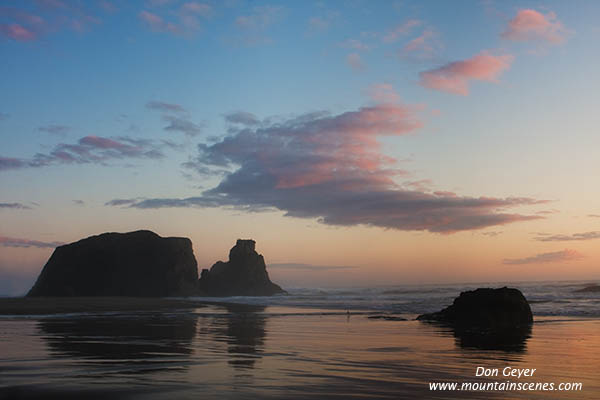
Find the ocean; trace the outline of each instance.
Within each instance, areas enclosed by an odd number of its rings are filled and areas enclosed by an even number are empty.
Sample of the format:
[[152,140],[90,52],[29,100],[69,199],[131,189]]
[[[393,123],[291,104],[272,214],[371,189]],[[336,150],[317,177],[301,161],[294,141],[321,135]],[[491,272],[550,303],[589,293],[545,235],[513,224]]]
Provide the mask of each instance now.
[[[416,285],[343,288],[286,288],[289,294],[269,297],[246,297],[242,296],[219,298],[222,302],[268,306],[281,306],[369,313],[384,313],[405,314],[409,319],[423,313],[435,312],[452,303],[453,299],[459,295],[461,291],[472,290],[481,287],[515,287],[522,291],[529,302],[535,316],[541,317],[556,316],[581,317],[600,317],[600,292],[577,292],[577,290],[596,284],[595,282],[585,281],[568,282],[560,281],[558,282],[488,283],[441,285]],[[204,297],[196,297],[200,301],[214,301],[216,298]]]

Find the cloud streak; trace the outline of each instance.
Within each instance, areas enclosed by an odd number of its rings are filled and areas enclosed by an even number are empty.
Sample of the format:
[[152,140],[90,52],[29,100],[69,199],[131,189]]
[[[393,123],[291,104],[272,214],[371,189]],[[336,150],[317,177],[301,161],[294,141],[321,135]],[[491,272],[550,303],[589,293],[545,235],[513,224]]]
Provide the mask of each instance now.
[[500,75],[505,71],[509,69],[514,57],[510,55],[494,55],[486,51],[484,51],[468,59],[449,63],[438,68],[426,71],[420,73],[420,84],[424,87],[435,90],[447,92],[460,95],[468,95],[469,91],[469,85],[471,81],[483,81],[497,83]]
[[54,248],[60,246],[64,244],[63,242],[47,242],[35,240],[0,236],[0,246],[9,247],[28,248],[32,247],[39,248]]
[[[172,7],[161,15],[158,14],[159,10],[151,12],[146,10],[139,11],[138,17],[146,27],[153,31],[178,35],[191,35],[197,32],[201,27],[201,21],[212,16],[213,10],[211,5],[194,1],[190,1],[182,4],[176,7]],[[161,2],[161,4],[147,4],[151,7],[166,6],[170,2]]]
[[583,255],[575,250],[569,249],[564,249],[566,250],[537,254],[538,255],[523,258],[511,259],[504,259],[502,263],[509,265],[539,264],[546,263],[553,263],[575,261],[582,259]]
[[128,159],[159,159],[164,157],[162,150],[167,144],[156,144],[153,140],[124,137],[109,138],[91,135],[80,138],[76,143],[61,143],[57,145],[48,153],[38,153],[30,159],[23,159],[0,157],[0,171],[15,169],[43,167],[60,164],[85,164],[89,163],[105,165],[110,161]]
[[486,197],[463,197],[443,192],[431,193],[413,188],[409,190],[396,183],[396,177],[407,175],[407,171],[397,168],[397,161],[381,152],[380,136],[401,136],[413,133],[423,125],[417,116],[417,108],[401,104],[385,103],[335,115],[325,112],[315,112],[287,119],[264,120],[254,126],[231,127],[228,136],[213,144],[199,144],[197,156],[185,165],[201,173],[223,177],[218,185],[198,196],[185,198],[150,198],[138,200],[120,199],[122,206],[144,209],[171,207],[231,207],[248,211],[283,210],[286,216],[316,219],[325,224],[343,226],[367,225],[400,230],[427,230],[432,232],[449,233],[542,218],[506,211],[512,208],[543,203],[539,200],[517,197],[500,198]]
[[87,31],[91,26],[100,24],[101,20],[87,11],[82,2],[52,0],[38,0],[34,3],[37,7],[0,7],[0,20],[4,20],[0,25],[0,35],[17,42],[25,42],[38,40],[50,33],[53,33],[65,29],[81,33]]
[[59,136],[63,136],[70,131],[71,128],[69,126],[56,124],[49,124],[51,125],[47,125],[38,127],[39,131]]
[[186,118],[179,117],[170,115],[166,115],[162,118],[169,123],[164,128],[164,130],[170,132],[179,132],[183,133],[188,136],[196,136],[202,132],[202,127],[199,125],[192,122]]
[[422,24],[422,22],[415,19],[411,19],[389,31],[382,37],[382,41],[386,43],[393,43],[399,40],[403,36],[407,34],[414,28]]
[[0,203],[0,209],[26,209],[28,210],[33,208],[29,206],[22,203],[14,202],[12,203]]
[[317,271],[340,270],[345,270],[358,268],[355,266],[325,266],[308,264],[298,263],[276,263],[274,264],[269,264],[268,267],[269,269],[273,268],[274,269],[289,269],[311,271]]
[[169,103],[160,101],[150,101],[146,103],[146,108],[163,112],[180,113],[187,113],[186,109],[182,106],[178,104]]
[[597,239],[600,238],[600,231],[589,231],[591,232],[577,233],[570,235],[559,234],[557,235],[546,235],[535,237],[536,241],[548,242],[557,241],[577,241]]

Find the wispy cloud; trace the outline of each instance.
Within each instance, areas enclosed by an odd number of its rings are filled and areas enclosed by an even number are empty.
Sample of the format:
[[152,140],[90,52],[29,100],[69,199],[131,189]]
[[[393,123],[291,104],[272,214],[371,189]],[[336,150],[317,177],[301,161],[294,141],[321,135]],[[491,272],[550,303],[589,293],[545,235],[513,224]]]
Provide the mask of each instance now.
[[132,138],[123,136],[110,138],[91,135],[80,138],[76,143],[61,143],[57,145],[48,153],[38,153],[30,159],[23,159],[0,157],[0,171],[14,169],[42,167],[59,164],[82,164],[91,163],[105,165],[110,161],[128,159],[157,159],[165,157],[162,150],[167,144],[157,143],[148,139]]
[[240,111],[229,113],[225,115],[225,120],[230,123],[245,125],[249,126],[258,125],[260,121],[258,119],[254,114],[248,112]]
[[5,22],[0,23],[0,35],[15,41],[30,41],[38,39],[47,29],[47,23],[42,17],[16,7],[0,7],[0,19]]
[[242,29],[249,30],[263,30],[282,19],[284,11],[283,7],[275,6],[255,6],[250,14],[241,15],[236,18],[235,21],[236,26]]
[[286,13],[286,9],[280,6],[267,6],[258,6],[254,7],[248,12],[238,16],[234,21],[234,25],[237,29],[237,32],[233,32],[231,36],[225,39],[236,45],[255,46],[269,44],[275,41],[269,34],[270,28],[283,20]]
[[162,118],[169,123],[164,129],[165,131],[174,132],[180,132],[185,134],[189,136],[195,136],[201,133],[202,129],[201,125],[192,122],[188,119],[175,116],[171,115],[166,115]]
[[432,28],[428,28],[423,30],[423,31],[420,35],[413,38],[405,44],[399,53],[400,57],[404,59],[414,60],[418,61],[431,60],[437,57],[443,47],[437,33]]
[[69,126],[56,124],[49,124],[51,125],[46,125],[38,127],[39,131],[59,136],[63,136],[70,131],[71,128]]
[[150,101],[146,103],[146,108],[153,110],[157,110],[163,112],[183,113],[187,113],[186,109],[182,106],[178,104],[170,103],[159,101]]
[[314,218],[325,224],[345,226],[368,225],[401,230],[427,230],[433,232],[449,233],[542,218],[505,211],[510,208],[544,203],[540,200],[516,197],[501,198],[485,197],[466,197],[431,193],[415,189],[406,189],[396,183],[394,179],[407,173],[396,166],[396,160],[382,153],[378,136],[401,136],[413,133],[421,126],[416,107],[390,103],[371,106],[335,115],[325,112],[315,112],[288,119],[263,120],[259,125],[232,127],[229,135],[212,144],[199,144],[197,157],[189,161],[186,166],[201,172],[223,177],[218,185],[196,197],[174,198],[120,199],[118,205],[143,209],[169,207],[231,207],[248,211],[281,210],[288,216],[303,218]]
[[351,53],[347,55],[346,60],[347,65],[348,65],[355,71],[361,71],[365,70],[366,67],[360,54],[358,53]]
[[140,201],[140,199],[114,199],[105,203],[105,206],[129,206],[134,204]]
[[37,34],[33,31],[21,25],[16,23],[10,24],[0,24],[0,34],[6,37],[16,41],[31,41],[37,39]]
[[165,21],[162,17],[158,15],[145,10],[141,10],[139,14],[139,18],[153,31],[157,32],[180,33],[180,27],[172,22]]
[[365,51],[370,49],[370,46],[366,44],[360,40],[356,39],[348,39],[341,43],[340,42],[340,47],[355,50],[361,51]]
[[532,9],[523,9],[518,11],[515,17],[509,21],[507,29],[501,34],[502,38],[515,41],[543,41],[553,44],[559,44],[565,41],[567,32],[564,26],[557,18],[555,13],[551,12],[544,14]]
[[[213,9],[210,4],[193,1],[189,1],[175,7],[170,7],[166,10],[158,9],[150,11],[146,10],[139,11],[138,18],[152,31],[180,35],[191,35],[200,30],[203,20],[211,17],[213,13]],[[163,0],[158,3],[147,3],[150,8],[170,6],[172,2]]]
[[534,238],[534,240],[539,241],[545,242],[558,241],[576,241],[597,239],[600,238],[600,231],[589,231],[591,232],[576,233],[569,235],[562,234],[554,235],[541,235]]
[[414,28],[422,24],[422,22],[418,20],[414,19],[410,19],[385,33],[382,38],[383,42],[388,43],[393,43],[399,40],[403,36],[407,34]]
[[50,0],[37,0],[28,4],[23,2],[17,7],[0,7],[0,17],[3,21],[0,25],[0,35],[12,40],[23,42],[37,40],[48,34],[63,30],[69,30],[81,33],[87,31],[93,26],[101,23],[100,18],[89,11],[84,2]]
[[[29,206],[22,203],[15,202],[11,203],[5,203],[0,203],[0,209],[30,209],[33,208]],[[1,169],[1,163],[0,165],[0,171]]]
[[16,247],[27,248],[31,247],[42,248],[54,248],[60,246],[64,244],[63,242],[47,242],[35,240],[0,236],[0,246],[9,247]]
[[513,60],[513,55],[493,55],[485,50],[477,55],[465,60],[457,61],[449,63],[438,68],[426,71],[420,73],[420,84],[428,88],[466,96],[469,92],[469,84],[472,80],[492,82],[497,82],[500,75],[509,68]]
[[579,260],[583,258],[582,254],[575,250],[569,249],[564,249],[566,250],[537,254],[538,255],[523,258],[509,259],[504,259],[503,263],[509,265],[537,264],[546,263],[553,263],[575,261]]
[[485,236],[491,237],[495,237],[500,235],[504,232],[498,231],[488,231],[486,232],[482,232],[481,234]]
[[8,119],[9,115],[10,114],[0,112],[0,121],[2,121]]
[[162,112],[162,119],[169,124],[162,129],[168,132],[178,132],[183,133],[188,136],[196,136],[202,132],[202,125],[192,122],[188,112],[184,107],[178,104],[170,103],[159,101],[151,101],[146,104],[146,108]]
[[340,12],[333,10],[321,10],[320,14],[309,17],[307,22],[308,30],[308,34],[315,34],[327,31],[336,21],[340,16]]

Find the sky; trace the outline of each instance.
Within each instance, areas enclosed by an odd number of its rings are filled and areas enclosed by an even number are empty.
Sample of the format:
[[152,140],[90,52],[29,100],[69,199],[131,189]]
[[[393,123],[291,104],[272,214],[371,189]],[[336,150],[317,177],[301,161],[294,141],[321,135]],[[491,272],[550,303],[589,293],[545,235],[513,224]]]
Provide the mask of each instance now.
[[285,288],[469,282],[509,282],[539,280],[591,280],[600,278],[600,191],[595,172],[600,171],[598,102],[600,53],[598,49],[600,3],[593,1],[460,1],[192,1],[166,0],[118,1],[42,0],[19,1],[1,0],[0,13],[0,295],[26,293],[56,246],[100,233],[150,229],[163,236],[186,236],[192,240],[199,270],[225,258],[238,237],[255,239],[273,280]]

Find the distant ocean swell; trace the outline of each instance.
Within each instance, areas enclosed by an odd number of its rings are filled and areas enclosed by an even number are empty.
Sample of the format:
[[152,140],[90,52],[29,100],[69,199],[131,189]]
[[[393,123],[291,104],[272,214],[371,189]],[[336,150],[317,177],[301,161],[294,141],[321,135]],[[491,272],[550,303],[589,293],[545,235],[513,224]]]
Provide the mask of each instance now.
[[534,316],[600,317],[600,293],[581,293],[575,291],[592,283],[588,282],[557,282],[529,283],[490,283],[446,285],[404,286],[393,286],[362,288],[345,288],[341,289],[321,288],[312,289],[298,288],[287,288],[289,295],[279,295],[271,297],[246,297],[242,296],[221,298],[213,298],[195,297],[199,300],[268,306],[278,306],[297,307],[330,310],[383,312],[407,314],[418,314],[436,311],[450,304],[461,291],[470,290],[479,287],[498,287],[503,286],[516,287],[522,291],[530,303]]

